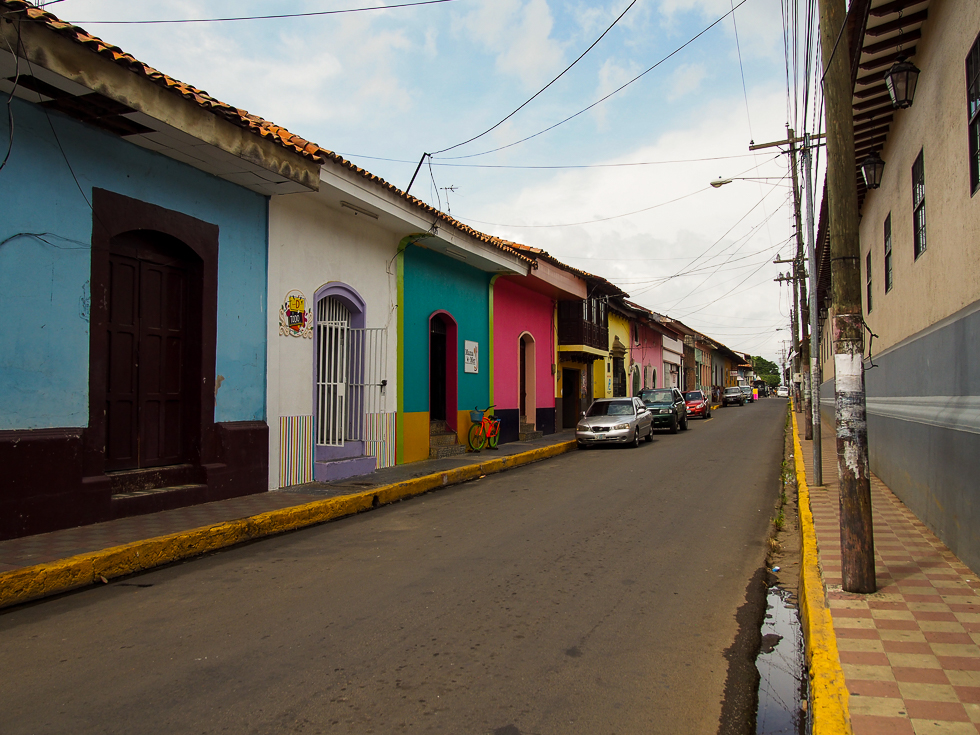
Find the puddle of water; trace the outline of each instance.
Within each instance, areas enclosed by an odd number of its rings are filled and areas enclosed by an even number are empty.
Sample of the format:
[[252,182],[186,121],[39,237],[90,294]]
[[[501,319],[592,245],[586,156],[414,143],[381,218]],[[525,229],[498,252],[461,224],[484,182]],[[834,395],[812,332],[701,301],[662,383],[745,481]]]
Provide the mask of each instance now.
[[805,667],[804,646],[798,611],[793,595],[773,585],[768,591],[766,616],[761,629],[762,646],[756,660],[756,666],[760,675],[756,729],[757,735],[775,735],[779,734],[804,735],[809,731],[807,713],[801,706],[806,701],[808,684]]

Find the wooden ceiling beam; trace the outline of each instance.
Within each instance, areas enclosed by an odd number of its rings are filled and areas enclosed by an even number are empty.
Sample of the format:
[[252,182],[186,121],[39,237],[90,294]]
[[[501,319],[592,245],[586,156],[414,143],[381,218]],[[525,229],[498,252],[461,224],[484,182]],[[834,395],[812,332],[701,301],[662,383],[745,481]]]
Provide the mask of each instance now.
[[916,13],[898,18],[876,26],[866,28],[865,34],[876,37],[893,31],[907,28],[918,23],[924,22],[928,17],[928,10],[925,9]]
[[906,9],[918,5],[928,2],[928,0],[893,0],[895,1],[870,9],[870,15],[877,17],[883,17]]
[[[915,41],[921,39],[921,29],[916,29],[909,32],[900,34],[875,44],[862,47],[862,54],[872,55],[903,45],[907,42]],[[866,68],[862,64],[860,68]]]
[[[876,59],[861,64],[859,68],[863,70],[868,71],[891,65],[900,57],[907,58],[915,57],[916,47],[912,46],[910,48]],[[856,81],[859,83],[868,83],[861,81],[872,77],[883,78],[877,73],[872,75],[868,75]],[[906,40],[912,40],[906,36]]]

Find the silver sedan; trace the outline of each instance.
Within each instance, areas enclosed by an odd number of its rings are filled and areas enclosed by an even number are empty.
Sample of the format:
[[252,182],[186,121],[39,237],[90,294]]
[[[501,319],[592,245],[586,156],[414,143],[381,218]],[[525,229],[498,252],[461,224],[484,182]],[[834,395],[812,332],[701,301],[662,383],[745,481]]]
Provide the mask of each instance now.
[[637,447],[641,437],[652,442],[652,426],[650,413],[639,398],[605,398],[595,400],[579,422],[576,428],[576,439],[580,449],[600,444],[629,444]]

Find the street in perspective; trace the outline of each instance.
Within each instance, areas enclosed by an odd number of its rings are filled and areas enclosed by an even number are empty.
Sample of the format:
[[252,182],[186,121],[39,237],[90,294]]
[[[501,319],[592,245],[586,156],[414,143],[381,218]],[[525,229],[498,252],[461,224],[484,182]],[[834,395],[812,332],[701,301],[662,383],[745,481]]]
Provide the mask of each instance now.
[[751,733],[758,680],[754,665],[765,602],[767,540],[778,496],[787,403],[773,399],[749,409],[720,411],[682,434],[660,433],[635,449],[613,446],[575,452],[365,513],[11,610],[0,617],[0,657],[4,662],[4,732],[403,732],[546,733],[588,732]]
[[216,0],[0,0],[0,733],[472,733],[476,735],[980,735],[980,2],[956,0],[407,0],[403,2]]

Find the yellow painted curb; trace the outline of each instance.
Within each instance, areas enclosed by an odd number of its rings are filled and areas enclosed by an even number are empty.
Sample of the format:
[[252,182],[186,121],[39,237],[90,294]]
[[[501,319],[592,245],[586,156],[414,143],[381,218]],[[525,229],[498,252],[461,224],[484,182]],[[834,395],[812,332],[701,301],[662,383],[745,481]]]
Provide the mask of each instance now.
[[810,701],[812,713],[812,735],[852,735],[848,701],[849,697],[840,662],[831,613],[826,598],[822,574],[820,570],[816,536],[795,412],[790,409],[793,428],[794,452],[801,534],[802,570],[800,581],[801,614],[806,645],[806,654],[810,677]]
[[460,483],[566,453],[576,448],[576,441],[569,441],[375,488],[351,495],[320,500],[209,526],[135,542],[0,574],[0,608],[7,607],[149,569],[248,541],[313,525],[354,514],[443,487]]

